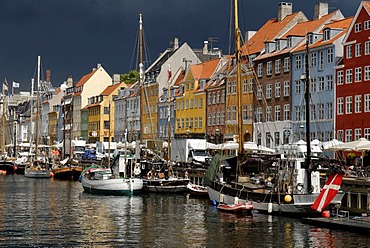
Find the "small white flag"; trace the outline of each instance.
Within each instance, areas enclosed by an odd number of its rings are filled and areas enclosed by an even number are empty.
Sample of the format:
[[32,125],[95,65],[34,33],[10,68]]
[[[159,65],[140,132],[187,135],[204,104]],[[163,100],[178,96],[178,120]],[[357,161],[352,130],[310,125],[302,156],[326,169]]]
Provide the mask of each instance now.
[[16,82],[13,81],[13,88],[19,88],[20,84]]

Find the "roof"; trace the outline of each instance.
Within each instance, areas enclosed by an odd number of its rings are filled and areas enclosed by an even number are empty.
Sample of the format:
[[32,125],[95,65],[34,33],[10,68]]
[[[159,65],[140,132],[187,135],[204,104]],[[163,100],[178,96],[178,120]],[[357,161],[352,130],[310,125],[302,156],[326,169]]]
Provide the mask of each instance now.
[[92,76],[97,70],[96,68],[95,70],[94,70],[88,74],[84,75],[78,82],[76,85],[76,87],[83,86]]
[[194,65],[190,65],[190,69],[193,75],[194,79],[207,79],[211,78],[211,77],[215,71],[220,61],[220,58],[217,59],[201,63]]
[[111,85],[106,88],[101,94],[102,95],[108,96],[109,95],[115,90],[122,85],[120,83],[116,83],[118,84]]
[[297,12],[290,15],[287,15],[283,20],[279,22],[276,17],[269,20],[242,46],[242,53],[243,55],[248,54],[254,54],[260,52],[264,49],[264,42],[267,41],[271,41],[275,39],[281,32],[283,29],[287,27],[290,22],[300,14],[304,14],[301,12]]

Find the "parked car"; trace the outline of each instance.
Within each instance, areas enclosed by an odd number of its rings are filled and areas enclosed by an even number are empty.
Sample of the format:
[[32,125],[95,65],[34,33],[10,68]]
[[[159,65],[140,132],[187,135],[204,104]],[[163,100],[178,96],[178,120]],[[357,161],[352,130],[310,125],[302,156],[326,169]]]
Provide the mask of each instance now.
[[95,160],[97,159],[96,152],[94,149],[88,149],[84,151],[86,152],[82,155],[82,159],[85,160]]

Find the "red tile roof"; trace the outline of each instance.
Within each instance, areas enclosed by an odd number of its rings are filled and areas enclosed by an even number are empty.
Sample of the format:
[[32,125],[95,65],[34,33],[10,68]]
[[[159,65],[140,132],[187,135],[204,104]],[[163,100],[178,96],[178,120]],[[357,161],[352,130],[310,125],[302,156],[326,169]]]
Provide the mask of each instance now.
[[106,88],[101,94],[101,95],[105,95],[107,96],[111,94],[114,90],[121,86],[121,83],[116,83],[118,84],[111,85]]

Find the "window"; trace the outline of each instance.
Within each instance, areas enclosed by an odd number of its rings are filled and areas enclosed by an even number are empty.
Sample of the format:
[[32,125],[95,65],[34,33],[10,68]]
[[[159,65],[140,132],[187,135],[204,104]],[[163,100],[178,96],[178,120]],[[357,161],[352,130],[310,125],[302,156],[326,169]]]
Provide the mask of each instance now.
[[317,57],[316,59],[317,55],[316,53],[312,53],[310,54],[311,62],[311,67],[315,67],[317,62]]
[[288,81],[284,81],[284,97],[286,97],[290,95],[290,82]]
[[262,77],[262,68],[263,64],[261,63],[259,63],[257,67],[257,73],[258,77]]
[[280,82],[276,82],[278,83],[275,83],[275,98],[279,98],[281,94],[281,87]]
[[356,128],[355,131],[355,140],[357,140],[361,138],[362,137],[361,134],[361,129],[360,128]]
[[370,112],[370,94],[365,94],[364,97],[364,112]]
[[262,120],[262,107],[258,107],[256,113],[256,120],[257,122],[261,122]]
[[226,90],[222,90],[221,99],[221,103],[225,103],[226,98],[225,91]]
[[366,30],[370,29],[370,21],[368,20],[366,21],[364,21],[364,30]]
[[275,108],[275,121],[280,121],[281,119],[281,107],[280,105],[276,105]]
[[301,81],[300,80],[296,80],[295,83],[295,93],[297,94],[301,94]]
[[254,80],[255,79],[251,78],[249,80],[249,92],[252,93],[253,93],[253,90]]
[[364,69],[364,79],[365,81],[369,81],[370,79],[370,66],[365,66]]
[[326,118],[329,119],[333,119],[333,104],[332,102],[328,102],[327,104],[326,102]]
[[291,48],[292,44],[292,37],[288,37],[287,42],[287,48]]
[[284,72],[289,72],[290,70],[290,59],[291,58],[288,57],[284,58],[284,67],[283,65],[284,69]]
[[357,43],[356,45],[355,43],[355,55],[356,57],[360,57],[361,55],[361,43]]
[[362,78],[362,69],[361,67],[357,67],[356,69],[355,67],[355,82],[361,82]]
[[266,75],[272,75],[272,63],[270,60],[268,63],[267,61]]
[[337,97],[337,113],[338,115],[342,115],[344,112],[344,108],[343,110],[344,106],[343,97],[339,97],[338,99]]
[[282,60],[278,59],[276,60],[275,61],[275,74],[280,74],[281,66],[281,61]]
[[323,70],[324,66],[324,53],[323,51],[319,51],[318,56],[318,68],[319,70]]
[[339,85],[343,85],[343,81],[344,77],[343,72],[342,70],[338,71],[337,72],[337,84]]
[[334,59],[334,57],[333,48],[329,48],[327,51],[327,62],[328,64],[333,63]]
[[346,129],[346,133],[345,142],[348,142],[352,141],[352,129]]
[[324,119],[324,104],[322,103],[318,103],[318,119],[320,120]]
[[272,120],[272,108],[271,106],[267,106],[266,109],[266,122],[271,122]]
[[365,44],[365,55],[369,55],[370,53],[370,41],[366,41]]
[[356,95],[355,98],[355,113],[361,113],[362,109],[361,108],[361,98],[362,96],[360,95]]
[[258,85],[257,88],[257,98],[258,100],[262,100],[262,92],[263,88],[262,90],[262,85]]
[[323,35],[323,41],[331,40],[330,39],[330,29],[326,28],[325,30],[324,28]]
[[232,93],[235,94],[236,94],[237,90],[237,86],[236,81],[233,81],[232,84]]
[[311,92],[316,92],[316,78],[311,78],[310,81],[310,92],[313,93]]
[[361,23],[356,23],[355,26],[355,33],[362,31],[361,30]]
[[301,55],[298,55],[296,58],[296,69],[301,69],[302,65],[302,59]]
[[368,139],[369,141],[370,137],[370,128],[364,128],[364,138]]
[[352,58],[352,47],[353,46],[349,45],[347,46],[346,47],[346,57],[347,59]]
[[237,113],[236,106],[237,105],[233,105],[232,108],[232,119],[230,120],[236,120]]
[[348,84],[352,83],[352,69],[347,69],[346,72],[346,84]]
[[266,99],[271,99],[272,95],[272,85],[271,84],[267,84],[266,87]]
[[226,93],[229,94],[231,93],[231,82],[229,81],[227,82]]
[[318,77],[318,91],[321,92],[324,90],[324,77]]
[[352,96],[346,96],[346,114],[351,114],[352,112]]
[[343,141],[343,130],[338,130],[337,137],[337,138],[339,141]]
[[247,93],[247,85],[248,87],[247,81],[248,83],[247,79],[244,79],[243,82],[243,93]]
[[243,104],[242,109],[242,118],[243,120],[247,120],[247,105],[245,104]]
[[325,88],[329,91],[333,90],[333,75],[327,75],[327,88]]
[[290,120],[290,106],[289,104],[285,104],[284,107],[284,121],[286,121]]

